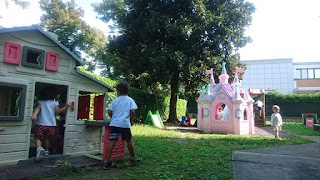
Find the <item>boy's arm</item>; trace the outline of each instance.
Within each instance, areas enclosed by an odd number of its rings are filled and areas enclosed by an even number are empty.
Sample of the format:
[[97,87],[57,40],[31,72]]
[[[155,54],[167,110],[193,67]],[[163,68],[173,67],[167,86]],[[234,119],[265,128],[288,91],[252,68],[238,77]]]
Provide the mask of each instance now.
[[133,108],[131,111],[130,109],[130,120],[131,126],[134,125],[134,121],[135,111]]
[[60,114],[66,112],[71,104],[72,103],[68,103],[62,108],[57,107],[59,106],[55,107],[55,112],[56,114]]
[[37,116],[40,111],[41,107],[41,106],[39,103],[34,110],[34,111],[31,118],[33,122],[34,121],[37,120]]
[[108,114],[110,117],[111,119],[112,117],[112,110],[108,109]]

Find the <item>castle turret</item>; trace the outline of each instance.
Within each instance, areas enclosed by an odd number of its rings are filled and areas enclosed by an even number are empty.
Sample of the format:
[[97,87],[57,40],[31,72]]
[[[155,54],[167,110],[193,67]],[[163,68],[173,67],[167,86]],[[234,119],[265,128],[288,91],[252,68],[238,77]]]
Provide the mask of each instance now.
[[213,89],[214,89],[216,85],[213,75],[213,68],[209,69],[211,70],[206,70],[206,74],[210,74],[210,85],[209,83],[210,87],[208,94],[211,95],[212,95]]
[[219,83],[222,84],[228,84],[229,75],[227,74],[225,65],[227,64],[224,62],[222,62],[222,68],[221,75],[219,77]]

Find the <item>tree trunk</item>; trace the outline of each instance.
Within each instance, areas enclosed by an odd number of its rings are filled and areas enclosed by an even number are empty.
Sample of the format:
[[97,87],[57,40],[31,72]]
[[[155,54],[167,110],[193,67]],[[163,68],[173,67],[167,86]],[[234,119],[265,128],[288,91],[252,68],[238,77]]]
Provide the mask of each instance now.
[[178,68],[177,70],[173,72],[173,75],[170,83],[171,89],[170,107],[169,117],[167,121],[168,122],[179,122],[179,121],[177,117],[177,101],[178,97],[179,77],[179,73]]

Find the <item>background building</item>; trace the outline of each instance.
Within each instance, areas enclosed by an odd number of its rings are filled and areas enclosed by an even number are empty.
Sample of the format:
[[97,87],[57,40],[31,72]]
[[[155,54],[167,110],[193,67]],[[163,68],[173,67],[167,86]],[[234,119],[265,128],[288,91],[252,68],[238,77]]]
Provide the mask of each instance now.
[[267,91],[273,91],[275,90],[281,93],[302,93],[307,94],[320,92],[320,61],[316,62],[295,62],[290,58],[285,59],[280,59],[258,60],[254,60],[240,61],[245,64],[246,64],[247,68],[243,76],[242,84],[246,85],[248,88],[255,89],[264,89]]
[[256,60],[240,61],[245,64],[246,64],[247,68],[243,76],[242,84],[247,86],[248,88],[255,89],[264,89],[267,91],[272,91],[276,90],[281,93],[293,93],[295,88],[294,79],[294,66],[291,58],[287,59],[278,59],[260,60]]
[[294,67],[295,76],[294,83],[294,93],[315,93],[320,92],[320,62],[307,62],[299,63],[301,62],[297,63],[293,63]]

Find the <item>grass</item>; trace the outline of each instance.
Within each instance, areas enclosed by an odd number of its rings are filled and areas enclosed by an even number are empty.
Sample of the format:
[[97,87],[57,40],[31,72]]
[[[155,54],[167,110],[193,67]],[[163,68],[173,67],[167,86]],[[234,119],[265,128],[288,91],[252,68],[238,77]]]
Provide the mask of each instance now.
[[320,132],[316,131],[313,130],[313,127],[308,127],[302,124],[303,123],[291,122],[284,122],[283,125],[283,131],[289,134],[297,135],[314,136],[320,136]]
[[[252,149],[285,145],[294,144],[310,143],[312,141],[298,137],[288,139],[284,139],[280,141],[270,137],[246,136],[230,135],[208,134],[203,134],[192,132],[182,132],[170,130],[160,130],[149,126],[139,125],[132,126],[133,137],[137,154],[144,159],[138,166],[127,166],[127,159],[115,161],[120,165],[120,168],[106,171],[101,170],[100,166],[90,171],[71,173],[66,173],[58,175],[52,175],[51,178],[54,179],[62,175],[66,179],[233,179],[232,157],[232,153],[236,150]],[[305,132],[303,127],[299,127],[298,124],[290,123],[285,123],[283,130],[287,132],[299,131],[303,133],[310,132],[308,127]]]

